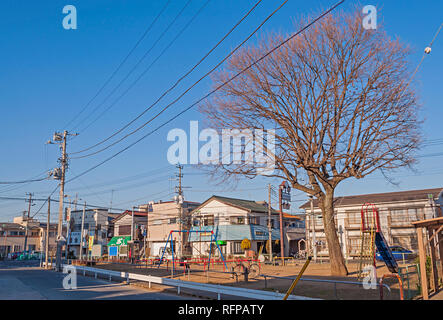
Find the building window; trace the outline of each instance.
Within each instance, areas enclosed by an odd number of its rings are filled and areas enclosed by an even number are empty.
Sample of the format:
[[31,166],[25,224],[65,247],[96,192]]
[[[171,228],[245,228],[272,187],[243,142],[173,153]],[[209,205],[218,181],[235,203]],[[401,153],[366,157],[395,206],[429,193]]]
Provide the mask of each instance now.
[[260,223],[260,217],[250,217],[249,219],[249,223],[253,225],[259,225]]
[[171,224],[176,224],[176,222],[177,218],[170,218],[168,223]]
[[244,253],[244,252],[241,247],[241,241],[235,241],[231,243],[231,250],[233,254],[240,254]]
[[214,216],[212,215],[208,215],[210,216],[206,216],[202,218],[202,225],[205,226],[213,226],[214,224]]
[[118,227],[119,235],[130,235],[131,233],[131,226],[129,225],[122,225]]
[[228,219],[230,219],[230,224],[235,225],[240,225],[245,224],[245,217],[243,216],[232,216]]

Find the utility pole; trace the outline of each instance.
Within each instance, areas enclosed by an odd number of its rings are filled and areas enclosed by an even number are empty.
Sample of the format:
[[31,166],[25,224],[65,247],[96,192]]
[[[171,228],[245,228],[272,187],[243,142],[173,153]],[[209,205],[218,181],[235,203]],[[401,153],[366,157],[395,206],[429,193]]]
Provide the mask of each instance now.
[[52,173],[55,179],[60,180],[59,203],[59,215],[58,219],[57,240],[56,267],[56,271],[60,271],[61,264],[62,248],[63,245],[66,240],[64,239],[62,234],[63,220],[64,194],[64,188],[66,171],[68,166],[67,147],[67,137],[71,135],[78,135],[76,134],[69,134],[66,130],[62,133],[56,132],[53,137],[53,141],[48,141],[47,144],[59,144],[61,151],[61,156],[59,159],[60,164],[60,168],[54,169],[53,173]]
[[271,210],[272,210],[271,203],[271,194],[272,188],[271,184],[268,184],[268,222],[269,246],[268,250],[269,256],[270,261],[272,261],[272,229]]
[[182,176],[183,178],[182,170],[183,166],[179,165],[177,167],[179,170],[178,178],[179,180],[178,192],[179,216],[179,254],[178,258],[182,258],[183,248],[182,230],[183,226],[182,222],[183,212],[183,208],[182,203],[183,199],[182,182]]
[[279,211],[280,229],[280,245],[281,257],[282,265],[285,265],[284,258],[284,243],[283,224],[283,216],[282,197],[282,188],[280,185],[279,190]]
[[312,235],[312,239],[313,245],[312,243],[313,248],[314,262],[318,261],[317,260],[317,251],[316,238],[315,223],[314,206],[313,201],[313,197],[314,196],[310,195],[310,202],[311,212],[313,231]]
[[82,215],[81,228],[80,243],[79,256],[80,260],[82,260],[83,246],[83,242],[84,224],[85,215],[86,205],[86,201],[85,201]]
[[134,246],[135,248],[134,241],[134,205],[132,208],[131,225],[131,257],[131,263],[133,263],[134,259]]
[[48,269],[48,261],[49,251],[49,247],[50,235],[49,237],[50,229],[50,204],[51,200],[49,196],[48,198],[48,209],[47,224],[46,231],[45,250],[45,268]]
[[30,213],[32,201],[32,198],[33,194],[31,193],[27,193],[28,196],[29,194],[29,199],[25,201],[28,202],[29,202],[28,208],[26,221],[24,221],[25,223],[25,232],[24,247],[24,251],[27,251],[28,232],[28,225],[30,217]]
[[279,197],[280,219],[280,243],[281,251],[282,265],[285,265],[284,256],[284,233],[283,226],[283,208],[288,209],[290,208],[291,194],[290,196],[291,189],[287,181],[284,181],[280,184],[279,189]]

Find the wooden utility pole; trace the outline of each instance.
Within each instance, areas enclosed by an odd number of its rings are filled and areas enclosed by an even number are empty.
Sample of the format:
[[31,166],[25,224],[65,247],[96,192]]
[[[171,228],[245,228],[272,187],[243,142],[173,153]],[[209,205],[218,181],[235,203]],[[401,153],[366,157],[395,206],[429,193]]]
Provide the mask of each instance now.
[[29,200],[25,200],[30,203],[28,205],[27,217],[25,223],[25,232],[24,247],[24,251],[27,251],[28,233],[28,226],[30,217],[30,213],[32,201],[32,193],[28,193],[29,197]]
[[50,205],[51,199],[52,198],[48,197],[48,207],[47,224],[46,231],[45,250],[45,268],[48,269],[48,263],[49,251],[49,247],[50,235],[49,237],[50,231]]
[[282,197],[282,193],[283,189],[281,185],[279,188],[279,205],[280,231],[280,241],[281,257],[282,265],[285,265],[284,258],[284,242],[283,223],[283,216]]
[[315,220],[316,222],[314,211],[313,197],[314,196],[310,195],[310,200],[311,214],[313,231],[312,236],[312,245],[314,258],[314,262],[318,261],[317,260],[317,250],[316,237]]
[[63,214],[64,202],[64,193],[65,175],[67,164],[66,145],[68,133],[65,129],[61,138],[59,134],[55,134],[55,141],[61,141],[61,147],[62,155],[60,159],[61,171],[60,180],[59,203],[59,215],[58,220],[57,241],[56,266],[56,270],[60,272],[61,266],[61,259],[63,242],[62,239]]
[[183,166],[179,165],[177,167],[179,170],[178,178],[179,180],[178,191],[178,195],[179,215],[179,226],[178,243],[179,241],[178,250],[178,258],[181,258],[183,253],[183,237],[182,239],[183,232],[182,234],[183,225],[182,221],[183,217],[183,208],[182,204],[183,200],[182,181],[183,174],[182,173]]
[[82,215],[81,228],[80,243],[79,256],[80,260],[82,260],[83,246],[83,241],[84,223],[85,215],[86,205],[86,201],[85,201]]
[[272,212],[271,201],[271,194],[272,188],[271,184],[268,184],[268,225],[269,243],[269,247],[267,248],[269,256],[269,260],[272,261],[272,222],[271,217],[272,215],[271,210]]

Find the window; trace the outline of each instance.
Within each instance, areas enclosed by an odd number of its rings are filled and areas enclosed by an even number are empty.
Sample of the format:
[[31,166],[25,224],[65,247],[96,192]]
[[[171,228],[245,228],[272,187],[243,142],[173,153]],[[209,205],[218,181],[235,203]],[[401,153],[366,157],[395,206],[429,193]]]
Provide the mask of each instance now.
[[202,225],[205,226],[213,226],[214,224],[214,216],[212,215],[208,215],[210,216],[206,216],[202,218]]
[[230,224],[236,225],[245,224],[245,217],[243,216],[232,216],[228,219],[230,220]]
[[176,224],[177,218],[170,218],[168,223],[171,224]]
[[260,217],[250,217],[249,220],[250,224],[257,225],[261,224],[260,223]]
[[241,249],[241,241],[235,241],[231,243],[231,250],[233,254],[241,254],[245,252]]
[[[271,219],[270,222],[271,222],[271,226],[272,228],[276,228],[274,220],[275,219]],[[270,219],[266,219],[266,226],[268,226],[269,220]]]
[[122,225],[118,227],[118,231],[119,235],[130,235],[131,233],[131,226],[129,225]]

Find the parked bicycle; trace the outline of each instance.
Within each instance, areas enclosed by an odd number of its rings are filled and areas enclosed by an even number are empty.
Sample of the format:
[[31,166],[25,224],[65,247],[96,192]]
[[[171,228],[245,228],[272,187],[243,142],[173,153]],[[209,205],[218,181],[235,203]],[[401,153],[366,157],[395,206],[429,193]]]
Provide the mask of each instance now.
[[240,260],[234,263],[233,270],[237,276],[237,277],[241,277],[245,272],[245,268],[247,268],[248,272],[248,278],[252,278],[253,279],[259,276],[260,274],[260,265],[254,261],[248,260]]

